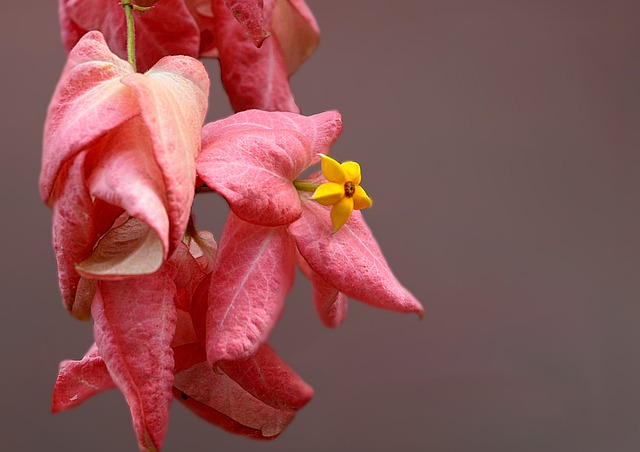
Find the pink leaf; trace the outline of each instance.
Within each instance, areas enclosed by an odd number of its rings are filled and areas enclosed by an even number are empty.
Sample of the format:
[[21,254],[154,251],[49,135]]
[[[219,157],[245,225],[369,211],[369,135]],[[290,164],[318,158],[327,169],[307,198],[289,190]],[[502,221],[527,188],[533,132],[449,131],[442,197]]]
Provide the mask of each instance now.
[[251,110],[238,113],[221,120],[206,124],[203,129],[203,139],[202,144],[203,152],[214,147],[216,141],[225,139],[228,135],[243,132],[251,133],[256,130],[293,131],[302,134],[310,144],[312,154],[324,153],[329,155],[331,147],[339,136],[342,128],[342,122],[341,115],[336,111],[330,111],[310,116],[306,116],[287,112],[270,112],[258,110]]
[[[264,0],[224,0],[225,5],[244,29],[247,35],[253,40],[255,45],[260,47],[265,39],[270,35],[269,28],[269,20],[270,15],[269,11],[265,11]],[[272,9],[274,0],[266,0],[266,3],[269,4],[266,9]]]
[[169,218],[172,225],[170,237],[171,243],[177,243],[182,239],[187,223],[194,194],[195,172],[195,159],[200,148],[201,130],[207,108],[209,81],[206,71],[200,62],[191,58],[178,56],[164,58],[144,75],[132,74],[120,81],[135,91],[140,101],[142,117],[152,143],[153,152],[164,178]]
[[284,227],[267,228],[244,222],[231,213],[222,235],[216,263],[208,290],[207,333],[207,354],[209,362],[213,364],[220,360],[235,360],[245,358],[254,353],[262,342],[264,342],[281,313],[285,298],[291,287],[294,277],[295,251],[294,244]]
[[65,307],[77,317],[88,319],[88,312],[74,308],[74,304],[81,275],[75,269],[76,264],[85,259],[91,251],[97,237],[92,221],[87,222],[86,219],[92,217],[94,206],[84,184],[84,168],[85,153],[82,153],[71,162],[56,186],[53,207],[53,224],[52,228],[53,242],[58,268],[58,276],[60,289]]
[[221,1],[213,1],[213,8],[216,38],[216,42],[218,47],[222,81],[231,103],[236,112],[253,108],[270,111],[284,111],[299,112],[289,86],[287,69],[277,39],[273,36],[263,42],[261,48],[256,48],[255,41],[247,36],[246,31]]
[[200,47],[199,51],[201,57],[217,57],[218,55],[215,39],[213,14],[211,4],[211,0],[186,0],[185,2],[190,12],[195,20],[200,31]]
[[48,202],[52,189],[61,167],[78,153],[109,131],[119,126],[140,112],[135,93],[120,82],[121,77],[132,72],[130,65],[119,59],[108,50],[101,33],[91,32],[84,36],[70,54],[62,76],[49,106],[44,133],[42,168],[40,178],[40,192],[43,199]]
[[216,141],[214,146],[205,148],[197,162],[199,175],[207,184],[225,197],[234,213],[243,220],[256,224],[268,226],[275,226],[287,224],[298,218],[301,214],[300,199],[292,182],[310,163],[313,155],[310,147],[304,136],[296,132],[285,131],[254,130],[250,132],[241,132],[226,135],[224,140]]
[[303,257],[298,254],[298,263],[301,270],[312,283],[313,291],[312,299],[316,313],[324,325],[330,328],[334,328],[341,324],[346,317],[348,309],[348,302],[347,297],[325,281],[315,272],[310,267]]
[[269,345],[263,344],[255,354],[243,360],[233,361],[223,361],[219,363],[220,369],[256,398],[273,407],[280,409],[292,409],[297,410],[303,407],[313,397],[313,389],[307,384],[280,358],[276,354]]
[[162,173],[154,159],[151,141],[145,126],[140,117],[135,117],[103,137],[91,149],[86,163],[90,170],[90,175],[87,181],[91,195],[101,199],[110,204],[121,207],[131,215],[143,221],[153,228],[161,240],[166,258],[169,248],[169,220],[166,209],[167,203]]
[[[200,30],[196,21],[185,4],[185,0],[163,0],[156,4],[154,8],[141,14],[134,13],[136,32],[136,57],[139,70],[146,71],[164,56],[171,55],[186,55],[194,58],[198,56],[200,47]],[[66,49],[70,50],[77,41],[76,36],[90,30],[99,30],[105,36],[109,46],[120,58],[126,59],[126,18],[122,7],[118,1],[91,0],[60,0],[60,21],[63,39]]]
[[163,268],[153,275],[119,281],[100,281],[92,307],[94,321],[94,334],[98,348],[114,381],[123,393],[130,408],[135,429],[141,449],[160,449],[166,431],[172,394],[174,359],[170,346],[176,326],[176,310],[173,302],[176,286]]
[[309,165],[318,153],[326,153],[340,134],[342,123],[338,112],[328,112],[308,117],[291,113],[250,110],[206,125],[203,130],[203,149],[197,163],[199,177],[226,198],[235,214],[246,221],[258,224],[272,226],[286,224],[296,219],[301,214],[299,196],[292,183]]
[[254,397],[228,376],[223,373],[217,373],[211,369],[207,363],[200,363],[176,375],[174,385],[177,391],[176,398],[197,414],[212,423],[233,432],[256,438],[271,439],[279,435],[295,415],[295,410],[275,408]]
[[65,360],[60,365],[59,373],[54,388],[52,406],[52,412],[55,413],[73,408],[77,406],[92,396],[115,387],[115,385],[110,375],[104,362],[100,356],[97,348],[94,344],[80,361]]
[[354,211],[345,226],[333,234],[328,208],[311,201],[303,200],[303,213],[300,219],[287,227],[295,238],[300,253],[312,269],[325,281],[348,296],[381,308],[402,312],[413,312],[422,316],[423,308],[413,295],[400,284],[391,271],[375,240],[359,211]]
[[273,34],[277,37],[286,66],[289,75],[293,74],[310,55],[311,55],[318,45],[319,41],[319,28],[310,10],[304,0],[276,0],[271,22]]

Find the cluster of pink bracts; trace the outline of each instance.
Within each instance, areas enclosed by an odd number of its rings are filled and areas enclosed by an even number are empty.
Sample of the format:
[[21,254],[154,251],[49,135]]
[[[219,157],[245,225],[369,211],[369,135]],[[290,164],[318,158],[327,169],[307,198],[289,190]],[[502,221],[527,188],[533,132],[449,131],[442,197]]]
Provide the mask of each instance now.
[[[292,182],[318,160],[317,153],[327,154],[342,130],[338,112],[300,116],[287,80],[318,43],[318,27],[303,0],[138,0],[137,5],[156,7],[136,17],[136,47],[139,68],[146,73],[135,73],[126,57],[126,19],[118,0],[59,0],[63,41],[70,53],[49,108],[45,129],[40,189],[43,199],[53,208],[53,241],[58,267],[59,283],[66,308],[79,319],[93,318],[95,343],[81,361],[63,361],[54,391],[53,412],[72,408],[95,394],[117,386],[127,398],[141,450],[160,449],[166,430],[172,396],[200,416],[230,431],[256,438],[275,438],[312,396],[312,389],[265,344],[293,282],[296,263],[313,284],[313,303],[322,322],[334,328],[346,315],[348,296],[391,311],[422,313],[421,304],[395,279],[360,213],[355,211],[344,227],[334,233],[327,208],[309,199],[309,193],[299,192]],[[225,197],[232,209],[218,246],[209,232],[196,230],[190,217],[195,190],[206,185]],[[209,78],[198,56],[214,56],[220,60],[223,83],[237,114],[203,126],[208,99]],[[325,182],[317,173],[309,180]]]

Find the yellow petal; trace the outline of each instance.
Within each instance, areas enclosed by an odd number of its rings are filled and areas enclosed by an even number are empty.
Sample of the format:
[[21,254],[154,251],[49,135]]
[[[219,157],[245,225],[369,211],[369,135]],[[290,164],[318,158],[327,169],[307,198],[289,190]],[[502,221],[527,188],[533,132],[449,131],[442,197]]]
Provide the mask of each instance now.
[[368,208],[372,205],[372,201],[367,194],[364,189],[360,186],[356,186],[355,192],[352,198],[354,202],[354,210],[360,210]]
[[323,154],[318,154],[322,157],[322,162],[321,167],[324,175],[328,181],[337,183],[344,184],[346,180],[344,171],[341,166],[337,161],[330,157]]
[[345,197],[342,199],[332,207],[330,215],[334,229],[334,232],[341,228],[345,224],[349,218],[352,212],[354,207],[354,203],[352,198]]
[[361,172],[360,165],[356,162],[352,161],[348,161],[341,164],[341,167],[345,175],[347,181],[352,181],[355,185],[359,185],[361,181]]
[[339,184],[334,182],[327,182],[319,186],[313,194],[310,199],[314,200],[318,202],[323,205],[328,206],[333,205],[339,202],[345,195],[344,185]]

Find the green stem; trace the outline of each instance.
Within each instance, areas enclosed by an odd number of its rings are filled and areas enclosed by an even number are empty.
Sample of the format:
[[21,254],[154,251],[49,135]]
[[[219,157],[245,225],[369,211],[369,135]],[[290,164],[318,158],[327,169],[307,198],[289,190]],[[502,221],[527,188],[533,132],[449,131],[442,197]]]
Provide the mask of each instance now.
[[313,192],[321,185],[304,181],[294,180],[293,183],[294,187],[299,191],[308,192]]
[[121,4],[125,11],[127,26],[127,48],[128,62],[132,65],[134,72],[137,72],[136,58],[135,53],[135,28],[133,14],[133,6],[131,3],[132,0],[122,0]]

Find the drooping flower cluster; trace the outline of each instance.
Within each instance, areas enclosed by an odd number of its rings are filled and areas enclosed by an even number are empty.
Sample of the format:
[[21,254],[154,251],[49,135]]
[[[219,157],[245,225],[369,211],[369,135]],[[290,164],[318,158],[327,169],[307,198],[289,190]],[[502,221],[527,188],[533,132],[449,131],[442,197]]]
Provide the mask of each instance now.
[[[372,204],[361,185],[360,166],[354,162],[338,163],[327,155],[342,131],[342,119],[337,112],[300,116],[289,87],[288,77],[315,48],[319,36],[315,21],[303,0],[140,0],[128,3],[145,12],[136,15],[138,67],[147,72],[137,74],[131,62],[125,61],[128,28],[120,2],[59,0],[63,42],[70,53],[49,108],[45,128],[40,186],[42,198],[53,208],[53,240],[64,307],[79,319],[93,319],[95,342],[81,361],[63,361],[54,391],[53,412],[70,409],[97,393],[117,386],[127,399],[141,450],[160,450],[166,430],[171,400],[175,397],[199,416],[230,431],[256,438],[275,438],[311,397],[313,390],[266,345],[293,283],[296,264],[312,282],[314,306],[322,323],[334,328],[346,318],[347,296],[384,309],[422,314],[421,304],[395,279],[360,211]],[[191,209],[195,192],[205,186],[220,193],[232,208],[218,245],[210,233],[196,229]],[[197,57],[219,57],[223,82],[237,114],[203,126],[208,101],[209,77]],[[322,171],[301,179],[308,169],[321,161]]]

